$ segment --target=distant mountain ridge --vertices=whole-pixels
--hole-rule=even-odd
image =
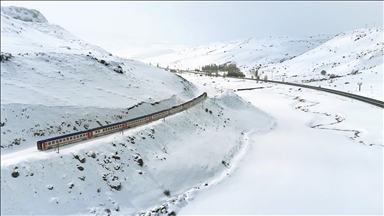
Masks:
[[[218,64],[222,64],[228,62],[234,62],[244,70],[247,71],[261,64],[262,65],[271,64],[291,59],[327,41],[332,36],[328,35],[316,35],[318,36],[298,37],[274,37],[252,38],[240,39],[223,42],[224,41],[210,43],[191,47],[178,52],[146,58],[140,58],[139,60],[149,63],[158,64],[163,67],[170,67],[170,68],[190,70],[201,68],[201,66],[213,63]]]
[[[9,7],[1,7],[1,13],[8,16],[13,18],[19,20],[27,22],[46,23],[48,23],[47,19],[38,11],[34,9],[28,9],[23,7],[19,7],[11,6]]]

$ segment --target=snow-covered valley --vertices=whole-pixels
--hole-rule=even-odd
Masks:
[[[186,78],[202,85],[210,85],[219,91],[227,89],[252,88],[258,88],[250,91],[236,91],[238,95],[275,118],[277,123],[275,129],[259,134],[253,134],[248,137],[252,144],[248,146],[247,153],[238,164],[236,169],[227,180],[214,187],[198,193],[190,203],[180,211],[181,215],[303,215],[339,215],[346,214],[379,215],[383,214],[383,111],[379,108],[339,96],[307,89],[267,83],[258,83],[234,79],[212,78],[204,78],[194,75],[185,75]]]
[[[121,58],[101,48],[83,41],[59,26],[50,24],[38,11],[12,7],[1,7],[1,20],[1,215],[196,215],[337,214],[383,214],[383,109],[357,101],[319,91],[255,81],[205,76],[192,73],[172,73],[135,60]],[[328,53],[321,54],[322,47],[338,47],[336,52],[347,53],[352,51],[357,54],[363,50],[372,51],[353,64],[362,72],[331,80],[338,89],[347,79],[370,80],[375,89],[371,96],[382,100],[382,76],[382,42],[377,43],[382,27],[352,45],[344,38],[346,44],[339,44],[342,35],[335,37],[320,35],[303,39],[277,38],[251,39],[246,43],[233,42],[234,49],[224,50],[236,56],[244,56],[261,44],[275,44],[257,51],[261,54],[242,63],[248,69],[261,62],[268,62],[259,70],[267,74],[274,68],[304,66],[295,70],[306,71],[314,62],[304,58],[307,54],[322,62],[328,61]],[[208,93],[207,99],[185,111],[139,127],[46,151],[37,151],[36,141],[133,118],[180,104],[204,92]],[[191,57],[176,64],[190,67],[224,57],[217,54],[215,58]],[[143,61],[155,65],[154,58],[163,58],[162,66],[166,67],[172,55],[156,56],[142,54]],[[201,55],[211,50],[208,45],[179,55]],[[328,67],[329,73],[344,75],[350,68],[341,71]],[[299,74],[297,81],[314,76]],[[242,88],[257,88],[249,91],[237,91]],[[219,49],[210,53],[225,53]],[[278,64],[280,58],[288,59]]]

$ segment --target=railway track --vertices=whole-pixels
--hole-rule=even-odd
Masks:
[[[267,82],[281,84],[294,86],[312,89],[326,92],[339,95],[346,97],[364,102],[381,108],[384,108],[384,101],[374,99],[358,95],[345,92],[331,89],[313,86],[306,85],[295,83],[283,82],[279,81],[267,80],[263,80],[261,81]],[[255,81],[255,79],[247,78],[238,78],[241,79],[251,80]],[[251,90],[249,89],[238,89],[241,90]]]

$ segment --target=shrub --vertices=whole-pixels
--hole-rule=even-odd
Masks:
[[[326,71],[324,70],[322,70],[321,73],[321,75],[326,75]]]
[[[176,213],[173,211],[169,213],[168,216],[176,216]]]
[[[142,159],[140,159],[142,158],[138,159],[137,163],[138,163],[140,167],[142,167],[144,163]]]
[[[17,178],[19,175],[18,171],[14,171],[12,174],[13,179],[14,178]]]
[[[9,58],[10,60],[13,56],[9,53],[5,53],[1,52],[0,59],[1,62],[9,61]]]
[[[163,192],[166,196],[170,196],[170,190],[164,190]]]

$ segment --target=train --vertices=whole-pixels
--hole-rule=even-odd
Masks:
[[[42,151],[77,142],[109,134],[131,128],[140,125],[161,119],[173,114],[181,112],[204,100],[207,96],[207,92],[205,92],[197,97],[180,105],[174,106],[170,108],[146,115],[124,121],[103,126],[87,130],[59,136],[47,139],[37,141],[37,149]]]

